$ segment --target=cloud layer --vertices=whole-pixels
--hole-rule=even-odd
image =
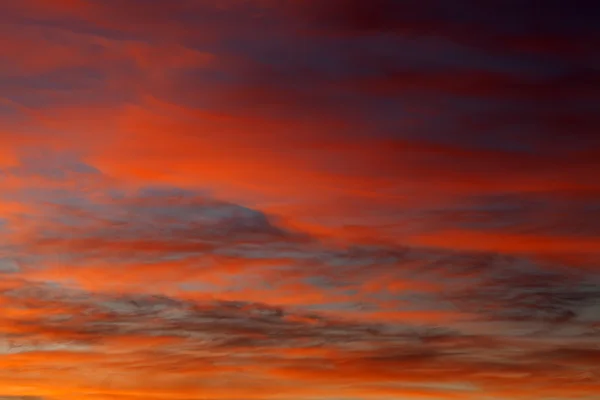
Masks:
[[[600,143],[597,136],[599,95],[597,7],[583,1],[537,3],[529,1],[249,0],[126,0],[23,0],[0,5],[0,246],[0,400],[124,399],[181,399],[364,400],[379,399],[592,400],[600,390],[600,214]]]

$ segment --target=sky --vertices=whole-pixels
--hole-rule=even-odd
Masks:
[[[600,5],[584,0],[19,0],[0,3],[0,400],[598,400],[600,391],[600,178]]]

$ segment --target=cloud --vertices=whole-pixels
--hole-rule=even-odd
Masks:
[[[495,1],[483,4],[468,0],[458,2],[450,6],[444,2],[435,0],[423,2],[410,1],[399,3],[389,0],[380,0],[366,4],[357,0],[338,0],[325,2],[290,2],[298,5],[298,9],[303,10],[300,14],[328,33],[363,35],[370,33],[390,32],[402,35],[419,36],[439,36],[473,45],[491,45],[502,46],[503,50],[512,49],[526,49],[530,51],[545,51],[544,43],[554,43],[554,50],[572,51],[586,47],[576,43],[573,39],[579,35],[593,34],[593,23],[588,13],[593,13],[596,7],[586,2],[579,2],[577,6],[565,12],[564,8],[557,5],[548,6],[544,15],[537,14],[533,5],[514,2],[501,2]],[[561,42],[556,37],[568,37],[570,47],[560,46]],[[511,30],[510,21],[521,21],[520,26]],[[478,37],[472,34],[477,30],[481,33]],[[496,37],[493,34],[504,34]],[[537,42],[539,46],[531,46]]]
[[[164,296],[150,296],[94,294],[38,285],[2,294],[11,299],[12,308],[18,308],[22,301],[29,302],[31,310],[42,307],[45,312],[32,319],[24,315],[19,319],[5,319],[14,330],[13,339],[22,343],[8,360],[24,357],[37,365],[51,365],[53,359],[37,358],[37,353],[53,356],[40,349],[43,343],[63,343],[68,347],[55,355],[67,366],[85,358],[103,371],[108,361],[117,374],[129,375],[134,367],[140,373],[161,373],[173,376],[195,376],[203,381],[216,371],[226,374],[234,374],[255,362],[268,363],[254,369],[264,377],[284,377],[292,382],[343,383],[353,382],[356,378],[373,385],[373,390],[400,394],[420,391],[418,385],[430,381],[433,375],[438,382],[454,382],[457,373],[474,383],[488,387],[492,392],[509,383],[525,388],[533,382],[542,382],[553,374],[565,380],[578,376],[581,367],[593,374],[595,365],[588,358],[593,354],[574,349],[554,349],[528,338],[506,338],[483,335],[470,336],[454,331],[435,330],[431,327],[403,327],[388,323],[359,323],[306,314],[297,314],[293,311],[256,303],[218,301],[205,303],[184,301]],[[515,346],[520,350],[500,363],[492,361],[496,355],[503,354],[509,346]],[[121,351],[121,361],[110,362],[106,357],[106,352]],[[46,299],[61,305],[60,311],[48,309]],[[561,364],[547,363],[550,358],[564,360]],[[392,388],[392,382],[403,383],[409,386]],[[147,343],[153,343],[155,350],[148,350]],[[144,367],[135,365],[145,359]]]
[[[492,319],[515,321],[530,323],[541,322],[551,324],[566,324],[579,318],[586,308],[599,304],[600,300],[600,287],[593,277],[581,278],[564,273],[542,272],[532,273],[522,272],[509,272],[485,280],[475,288],[462,290],[454,295],[452,299],[461,305]]]
[[[44,399],[42,397],[32,396],[0,396],[0,399],[3,400],[40,400]]]
[[[599,243],[598,208],[597,93],[595,5],[546,3],[542,11],[531,2],[306,0],[190,1],[24,0],[0,5],[0,90],[0,384],[9,398],[80,399],[347,399],[428,398],[482,399],[584,398],[597,393],[598,283]]]

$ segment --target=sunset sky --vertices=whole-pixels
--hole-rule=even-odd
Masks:
[[[1,0],[0,5],[0,400],[600,400],[600,4],[588,0]]]

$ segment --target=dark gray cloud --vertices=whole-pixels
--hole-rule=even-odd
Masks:
[[[587,344],[579,346],[559,346],[545,336],[503,336],[491,334],[468,334],[455,329],[387,322],[372,323],[348,320],[271,305],[241,301],[212,301],[198,302],[160,295],[134,295],[82,292],[49,285],[29,284],[1,293],[15,307],[25,306],[32,311],[48,310],[44,313],[35,312],[36,319],[3,319],[14,329],[25,328],[21,334],[10,334],[10,340],[18,345],[12,351],[35,351],[50,343],[61,344],[72,350],[101,351],[106,341],[126,337],[139,339],[166,338],[175,339],[170,344],[153,346],[135,352],[131,367],[139,371],[184,372],[189,365],[206,366],[212,368],[234,364],[241,368],[258,361],[273,370],[280,370],[317,380],[328,379],[341,382],[359,376],[367,381],[377,374],[377,382],[428,381],[433,377],[440,382],[451,382],[457,372],[467,380],[485,385],[500,386],[510,383],[521,387],[555,378],[565,382],[587,382],[599,372],[595,362],[597,350]],[[509,306],[518,309],[521,300],[498,298],[485,299],[478,292],[473,298],[481,303],[499,302],[499,307]],[[554,302],[558,308],[566,301],[574,301],[578,304],[584,300],[562,293]],[[530,278],[522,277],[516,287],[540,289]],[[288,356],[299,349],[315,350]],[[560,286],[558,282],[547,279],[545,283]],[[144,363],[151,358],[152,364]]]
[[[52,193],[48,201],[39,201],[38,196],[48,196],[43,191],[35,197],[35,207],[41,211],[35,221],[38,228],[33,236],[20,243],[14,243],[13,254],[59,254],[74,261],[98,258],[112,260],[116,263],[164,257],[177,257],[210,253],[228,247],[245,244],[251,245],[304,242],[310,241],[310,237],[301,233],[288,231],[271,222],[271,218],[260,211],[214,198],[204,193],[178,190],[170,188],[156,188],[141,191],[132,195],[117,192],[96,201],[70,193]]]
[[[89,179],[100,175],[100,171],[90,165],[83,162],[74,154],[66,152],[52,152],[32,146],[33,147],[22,149],[20,156],[19,165],[8,168],[2,172],[8,175],[21,178],[37,177],[52,181],[61,181],[83,179]]]
[[[440,0],[414,1],[311,0],[279,2],[289,29],[282,29],[276,40],[243,41],[234,50],[248,56],[247,62],[229,70],[217,98],[225,98],[219,106],[235,108],[236,112],[246,112],[302,118],[337,119],[352,120],[352,125],[343,129],[345,141],[363,134],[458,144],[462,146],[528,151],[550,150],[561,152],[567,149],[585,150],[599,142],[595,131],[599,117],[593,111],[598,99],[600,81],[595,53],[600,37],[591,16],[598,14],[598,7],[585,1],[567,5],[559,1],[545,7],[541,14],[537,2],[493,1],[483,3],[471,0],[448,3]],[[174,96],[184,98],[191,81],[182,77],[181,87]],[[420,116],[411,109],[427,109],[426,115]],[[490,163],[483,168],[498,168]]]
[[[349,34],[382,33],[388,32],[409,35],[421,35],[440,36],[471,44],[499,44],[503,42],[496,35],[516,39],[540,40],[549,36],[567,37],[571,39],[580,35],[593,35],[588,40],[597,39],[598,32],[594,27],[594,17],[598,12],[598,7],[585,0],[578,1],[569,7],[558,0],[544,6],[544,13],[538,13],[538,4],[534,1],[491,1],[484,3],[471,0],[456,1],[451,4],[440,0],[412,1],[377,0],[366,3],[359,0],[331,0],[300,3],[301,14],[318,26],[334,32]],[[480,33],[480,37],[474,37],[475,29]]]
[[[292,348],[302,343],[312,346],[332,345],[348,346],[375,341],[409,340],[418,337],[417,329],[409,326],[388,327],[380,323],[358,323],[324,317],[318,314],[289,310],[274,305],[234,301],[191,302],[160,295],[150,296],[95,294],[44,285],[26,285],[3,293],[16,305],[26,306],[31,309],[46,309],[51,312],[57,303],[79,312],[57,319],[52,316],[34,321],[38,326],[37,330],[40,334],[47,330],[58,333],[59,339],[72,343],[101,343],[103,338],[130,335],[177,337],[215,349],[275,347]]]
[[[9,258],[0,258],[0,274],[11,274],[19,272],[21,269],[19,262]]]
[[[528,271],[524,268],[520,270],[497,271],[476,284],[453,293],[448,297],[460,308],[477,313],[489,319],[530,323],[546,323],[554,326],[561,325],[566,326],[582,317],[587,309],[600,305],[600,283],[595,276],[578,276],[569,272],[535,271]]]

